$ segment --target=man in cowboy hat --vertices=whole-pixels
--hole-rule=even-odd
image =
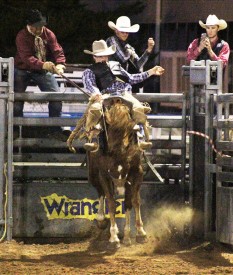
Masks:
[[[84,53],[92,55],[95,62],[94,64],[83,72],[83,80],[84,88],[87,90],[91,97],[89,102],[93,102],[88,110],[86,122],[86,132],[90,132],[93,128],[99,128],[98,122],[99,122],[102,115],[102,102],[104,97],[111,95],[117,95],[121,96],[132,103],[132,110],[131,114],[136,124],[142,124],[145,132],[146,141],[140,143],[141,148],[144,149],[150,148],[152,144],[151,144],[146,126],[147,120],[146,113],[150,111],[150,107],[145,106],[134,97],[132,95],[132,84],[136,84],[139,83],[153,75],[161,76],[164,72],[164,70],[161,66],[156,66],[149,70],[148,71],[136,74],[130,74],[121,66],[119,62],[113,61],[109,61],[109,57],[116,52],[116,46],[112,44],[109,48],[104,40],[97,41],[94,41],[92,45],[92,51],[84,50]],[[94,142],[89,142],[84,145],[85,150],[95,150],[98,146]]]
[[[33,9],[28,12],[26,23],[26,27],[24,29],[20,30],[16,37],[16,44],[17,52],[14,60],[15,66],[14,91],[16,93],[23,93],[32,79],[42,92],[43,91],[59,92],[59,87],[54,75],[55,74],[62,74],[65,68],[65,63],[66,59],[62,48],[58,42],[54,33],[46,27],[47,21],[46,19],[39,10]],[[49,117],[59,117],[61,114],[62,106],[62,102],[58,101],[49,102]],[[14,116],[23,116],[24,101],[16,102],[14,104]],[[67,137],[63,137],[62,130],[58,127],[52,127],[51,131],[59,135],[65,141]],[[52,135],[56,138],[56,134]]]
[[[208,59],[213,61],[222,60],[224,68],[227,65],[229,57],[230,51],[229,45],[226,41],[219,39],[218,35],[218,31],[225,29],[227,25],[226,21],[222,19],[218,19],[216,15],[208,15],[205,25],[202,21],[199,21],[200,26],[206,30],[206,34],[202,34],[202,37],[194,40],[189,46],[187,52],[187,61],[189,62],[192,60],[206,60]]]
[[[138,73],[140,70],[147,61],[154,47],[155,42],[154,42],[153,38],[149,38],[147,48],[140,58],[132,46],[128,44],[127,40],[130,33],[137,33],[140,27],[138,24],[131,25],[130,19],[126,16],[120,16],[115,23],[111,21],[108,22],[108,26],[115,32],[115,35],[110,37],[106,40],[108,46],[115,45],[116,47],[116,51],[110,58],[110,60],[118,61],[126,71],[133,73],[129,70],[129,66],[131,63]]]

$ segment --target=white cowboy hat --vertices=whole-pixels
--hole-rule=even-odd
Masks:
[[[210,26],[217,25],[219,26],[219,30],[223,30],[223,29],[227,28],[227,24],[225,20],[221,19],[218,19],[216,15],[209,15],[206,20],[206,24],[205,24],[201,21],[199,21],[199,23],[201,27],[206,29],[206,26]]]
[[[113,45],[109,47],[108,47],[105,41],[103,40],[97,40],[93,42],[92,47],[92,51],[86,50],[84,50],[84,53],[93,55],[98,56],[106,56],[114,54],[116,51],[116,47],[117,46]]]
[[[120,31],[121,32],[135,33],[138,32],[139,28],[140,28],[139,24],[136,24],[131,26],[131,22],[129,18],[126,16],[122,16],[117,19],[116,24],[115,24],[111,21],[108,22],[108,25],[111,29]]]

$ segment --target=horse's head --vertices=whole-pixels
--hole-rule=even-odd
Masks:
[[[125,162],[122,165],[120,164],[113,163],[109,166],[108,173],[114,185],[114,188],[119,195],[124,195],[125,189],[125,184],[130,184],[127,179],[130,166],[129,167],[129,163]]]
[[[123,103],[121,99],[119,98],[114,98],[111,103],[106,109],[105,113],[105,117],[107,126],[108,144],[108,148],[110,152],[112,151],[125,149],[127,147],[133,142],[134,131],[133,130],[135,123],[132,119],[130,113],[130,107]]]

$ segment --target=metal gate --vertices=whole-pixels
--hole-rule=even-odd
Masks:
[[[86,167],[84,166],[86,154],[82,147],[82,142],[76,141],[74,145],[78,151],[77,155],[69,152],[66,142],[43,136],[41,129],[52,126],[63,126],[74,127],[81,116],[78,103],[84,103],[88,101],[84,95],[65,84],[60,93],[38,92],[33,88],[33,92],[28,91],[22,94],[13,94],[13,85],[7,85],[7,98],[11,98],[12,92],[12,100],[7,101],[9,113],[7,117],[9,150],[6,154],[8,158],[7,164],[8,170],[9,197],[8,204],[8,239],[15,237],[76,237],[85,236],[91,232],[97,205],[97,195],[94,189],[88,184]],[[188,177],[189,179],[186,139],[186,94],[162,94],[140,93],[135,95],[139,100],[152,103],[157,102],[176,102],[182,105],[182,113],[178,116],[170,116],[166,114],[148,116],[149,121],[153,128],[151,135],[153,142],[152,152],[146,152],[152,163],[165,180],[162,184],[155,175],[147,174],[142,186],[142,212],[147,219],[152,208],[159,202],[163,201],[184,205],[188,199],[189,191]],[[13,118],[13,100],[31,102],[63,101],[68,104],[77,103],[77,109],[59,118],[49,118],[48,116],[38,117],[26,116]],[[12,131],[13,125],[21,127],[20,136],[13,140]],[[154,131],[162,128],[169,129],[166,139]],[[124,213],[123,202],[119,200],[119,220]],[[13,82],[13,59],[11,59],[12,64],[8,74],[12,84]],[[179,138],[174,139],[172,131],[174,128],[179,129]],[[166,154],[157,157],[157,150],[167,150]],[[36,128],[39,135],[35,136],[32,129]],[[72,78],[80,83],[80,76]],[[174,150],[179,151],[179,155],[173,154]]]
[[[232,167],[232,157],[233,143],[230,137],[230,129],[232,129],[233,121],[230,115],[229,108],[232,102],[232,94],[222,94],[222,84],[223,72],[222,63],[219,61],[201,61],[191,61],[190,67],[184,67],[190,78],[190,129],[192,132],[190,139],[190,191],[192,194],[191,200],[193,208],[198,210],[203,213],[201,221],[195,227],[195,223],[193,228],[199,235],[202,231],[205,239],[215,238],[215,234],[217,231],[217,240],[223,242],[232,244],[233,236],[232,187],[233,178]],[[212,142],[216,142],[216,151]]]

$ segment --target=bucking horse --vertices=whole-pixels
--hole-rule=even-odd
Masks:
[[[116,209],[116,198],[119,196],[124,196],[125,202],[125,221],[123,243],[127,245],[131,245],[130,232],[130,214],[133,207],[135,211],[136,241],[142,243],[146,241],[146,233],[143,226],[140,209],[140,187],[143,180],[143,170],[141,162],[143,152],[140,148],[138,142],[137,135],[134,129],[135,123],[132,119],[130,113],[130,106],[120,97],[110,97],[103,102],[103,118],[102,116],[103,131],[100,135],[101,141],[97,150],[87,153],[88,157],[88,161],[89,181],[97,190],[99,198],[99,207],[96,219],[100,223],[105,221],[104,200],[107,199],[110,221],[110,237],[109,242],[119,247],[120,243],[118,235],[119,232],[115,217]],[[85,113],[83,117],[77,124],[76,127],[71,134],[67,142],[68,146],[71,151],[75,150],[72,143],[75,138],[81,138],[85,137],[81,129],[85,123]]]

